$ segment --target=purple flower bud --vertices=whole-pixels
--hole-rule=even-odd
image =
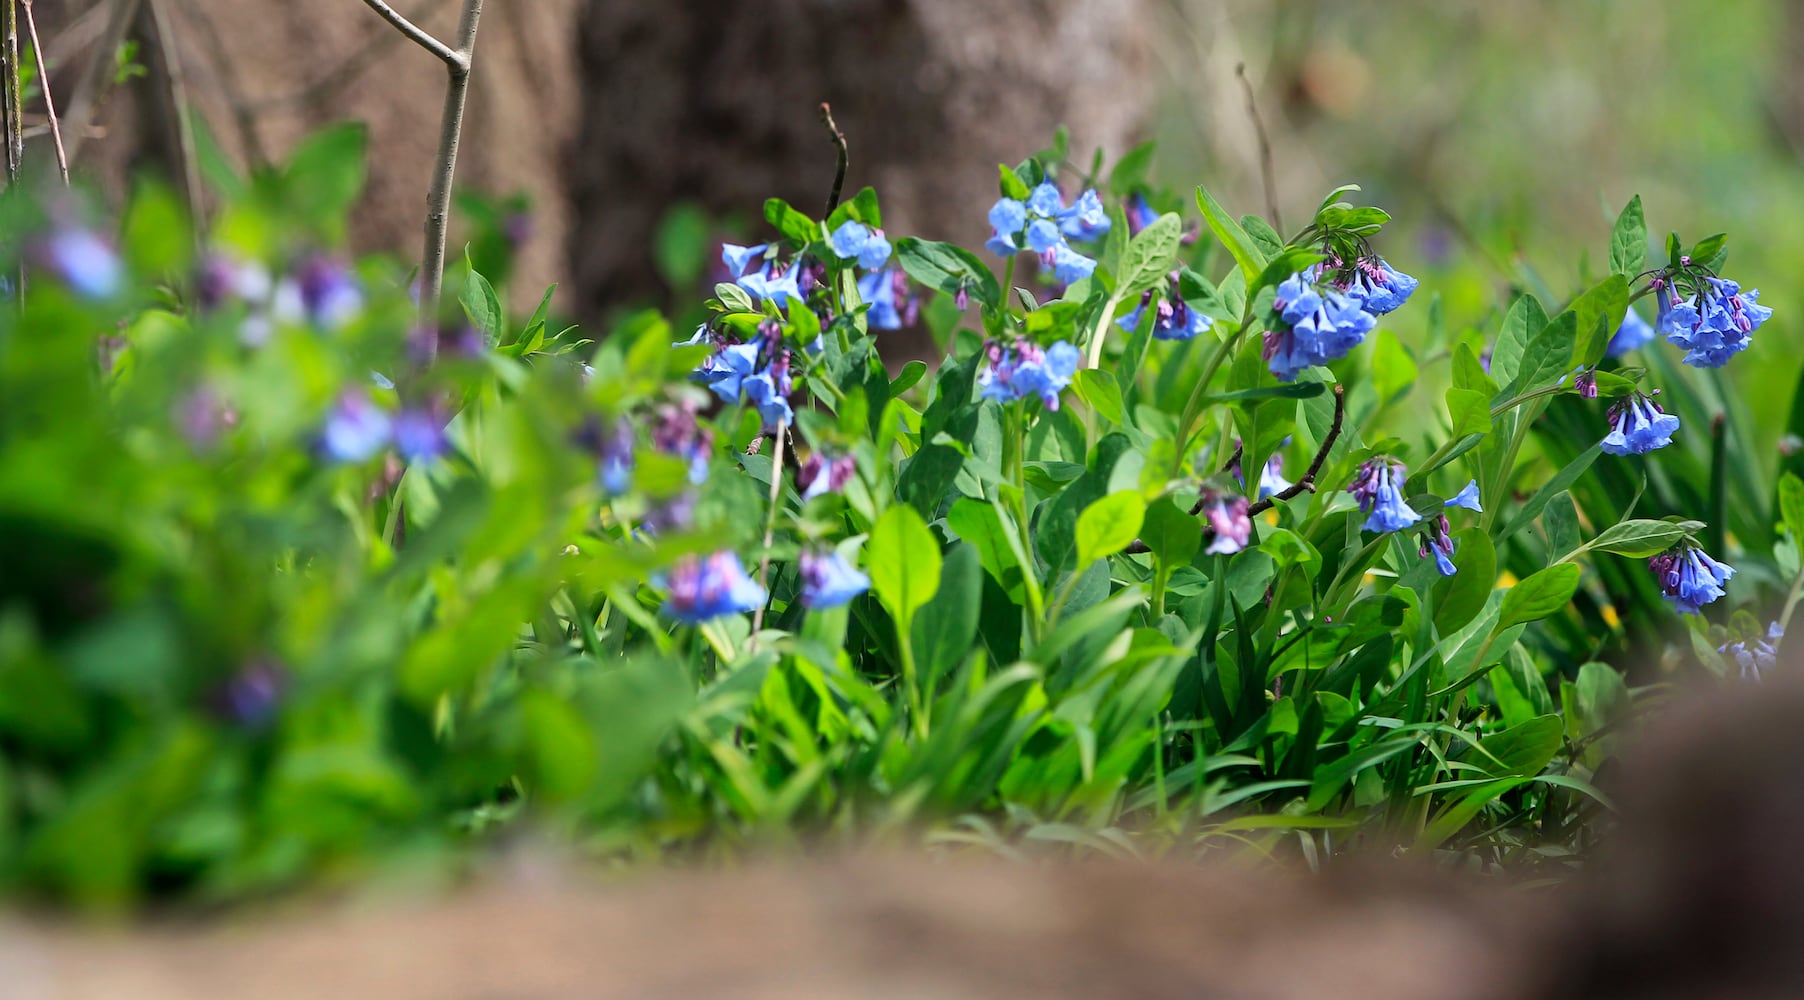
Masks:
[[[273,719],[290,685],[289,672],[278,662],[270,659],[258,659],[250,662],[217,689],[212,700],[215,711],[226,720],[249,729],[262,729]]]
[[[1597,398],[1598,392],[1595,368],[1589,368],[1580,372],[1575,379],[1575,386],[1581,398],[1590,399]]]

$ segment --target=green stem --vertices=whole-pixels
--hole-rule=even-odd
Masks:
[[[901,657],[905,695],[916,737],[923,739],[928,735],[928,722],[918,679],[918,673],[912,645],[912,614],[897,621],[898,643]]]
[[[1180,419],[1176,441],[1178,445],[1173,461],[1172,477],[1176,478],[1181,472],[1196,420],[1200,415],[1202,401],[1215,374],[1251,322],[1253,306],[1249,303],[1244,313],[1239,327],[1219,344],[1205,361],[1203,371],[1194,386]]]
[[[1016,556],[1021,568],[1024,591],[1029,605],[1029,635],[1037,641],[1041,634],[1045,619],[1044,595],[1039,583],[1037,568],[1034,564],[1033,545],[1025,502],[1026,488],[1024,472],[1025,420],[1019,405],[1004,405],[1003,467],[1009,483],[1014,487],[1013,497],[998,487],[996,500],[1007,505],[1016,524],[1017,546]]]

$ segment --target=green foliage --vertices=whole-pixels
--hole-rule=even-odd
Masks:
[[[138,186],[116,232],[130,283],[97,295],[36,261],[34,241],[68,223],[14,197],[4,206],[33,279],[0,320],[0,885],[108,907],[163,893],[221,900],[347,871],[394,853],[448,859],[529,817],[608,856],[642,857],[805,836],[920,829],[937,842],[1008,851],[1027,841],[1112,853],[1303,852],[1319,859],[1357,844],[1558,868],[1606,805],[1590,782],[1642,692],[1617,669],[1678,631],[1644,559],[1699,540],[1737,539],[1736,603],[1797,601],[1804,481],[1743,472],[1725,457],[1750,439],[1733,418],[1706,444],[1634,465],[1597,447],[1605,424],[1570,376],[1594,364],[1604,398],[1689,378],[1655,354],[1642,369],[1603,360],[1648,255],[1638,198],[1609,238],[1610,277],[1465,316],[1433,306],[1427,338],[1388,319],[1369,349],[1278,382],[1262,348],[1278,287],[1298,271],[1366,252],[1391,216],[1333,191],[1295,241],[1195,190],[1204,238],[1187,245],[1181,199],[1146,187],[1148,147],[1113,166],[1095,273],[1064,284],[949,244],[897,237],[894,258],[914,293],[976,303],[981,331],[946,313],[947,359],[887,369],[858,266],[828,246],[846,222],[881,225],[876,192],[864,189],[820,222],[775,198],[763,206],[775,260],[819,264],[801,304],[776,302],[745,281],[715,285],[699,343],[651,312],[625,318],[597,344],[556,323],[553,294],[510,295],[506,203],[459,202],[478,231],[454,284],[470,331],[421,332],[394,262],[332,263],[366,176],[361,129],[318,134],[282,166],[245,179],[208,169],[223,202],[196,262],[186,216],[166,189]],[[1061,340],[1083,359],[1067,392],[996,399],[1002,346],[1049,357]],[[1348,484],[1375,458],[1411,466],[1395,486],[1421,519],[1406,531],[1375,533]],[[673,212],[650,251],[674,290],[704,274],[707,220]],[[723,347],[787,361],[787,411],[720,385]],[[1211,318],[1194,340],[1173,344],[1124,319],[1145,294]],[[1006,198],[1072,178],[1062,149],[998,174]],[[360,449],[352,402],[444,435],[429,448],[394,431]],[[1718,670],[1727,640],[1754,635],[1746,613],[1684,636]],[[869,592],[821,597],[818,567],[831,555],[868,576]],[[695,587],[697,568],[730,555],[747,571],[741,587]],[[301,273],[351,291],[335,312],[298,292]],[[1266,464],[1303,484],[1263,501],[1256,488]],[[1119,205],[1133,193],[1153,207],[1131,239]],[[1686,429],[1710,427],[1709,415],[1682,396],[1672,402]],[[1445,506],[1474,480],[1483,512]],[[1421,553],[1445,544],[1451,576]],[[426,367],[421,336],[442,336]]]

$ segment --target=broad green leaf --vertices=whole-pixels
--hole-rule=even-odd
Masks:
[[[1626,280],[1620,275],[1611,275],[1579,297],[1567,311],[1575,315],[1575,340],[1570,365],[1594,366],[1602,360],[1609,340],[1620,326],[1628,308],[1629,289]]]
[[[1626,278],[1631,278],[1643,270],[1647,255],[1647,232],[1641,199],[1638,194],[1633,196],[1617,218],[1611,237],[1610,254],[1611,272]]]
[[[1228,250],[1236,261],[1249,286],[1257,282],[1266,264],[1266,256],[1255,244],[1242,227],[1222,207],[1205,188],[1198,186],[1196,193],[1197,203],[1212,231]]]
[[[472,269],[468,274],[461,298],[461,303],[470,321],[483,335],[486,343],[492,345],[497,343],[503,328],[504,320],[499,299],[492,285],[478,272]]]
[[[1804,480],[1789,472],[1781,477],[1778,488],[1779,505],[1783,522],[1787,529],[1791,532],[1794,544],[1804,551]]]
[[[1631,558],[1647,558],[1658,554],[1670,548],[1689,534],[1681,524],[1662,520],[1632,519],[1612,526],[1597,536],[1590,544],[1591,550],[1611,553]]]
[[[1182,509],[1169,497],[1161,497],[1151,502],[1146,509],[1139,535],[1155,557],[1167,567],[1188,566],[1200,547],[1202,526],[1199,520]]]
[[[1446,400],[1452,423],[1452,436],[1456,439],[1473,434],[1488,434],[1492,426],[1490,412],[1492,395],[1478,389],[1451,388],[1447,391]]]
[[[1506,592],[1493,633],[1499,634],[1509,627],[1542,619],[1557,613],[1566,607],[1577,588],[1581,575],[1580,567],[1572,562],[1544,568],[1522,580]]]
[[[873,590],[890,614],[899,621],[906,621],[932,598],[939,589],[942,560],[938,541],[914,508],[904,504],[892,504],[873,526],[864,552]]]
[[[955,295],[961,287],[982,304],[995,308],[1001,304],[1001,293],[996,279],[988,267],[968,251],[949,243],[925,241],[908,236],[896,242],[897,259],[909,276],[917,282],[948,295]]]
[[[1499,391],[1499,387],[1486,370],[1471,346],[1466,343],[1460,343],[1452,353],[1452,383],[1455,388],[1475,390],[1485,393],[1487,400],[1494,399]]]
[[[1556,560],[1577,548],[1580,542],[1578,517],[1575,505],[1568,492],[1562,491],[1551,499],[1542,515],[1543,524],[1548,537],[1549,557]]]
[[[1534,337],[1540,334],[1548,322],[1548,316],[1538,299],[1531,295],[1525,294],[1518,297],[1510,306],[1493,351],[1490,373],[1491,378],[1507,384],[1515,379],[1525,350]]]
[[[1124,423],[1120,390],[1112,373],[1105,369],[1085,369],[1078,372],[1075,382],[1078,395],[1100,416],[1119,427]]]
[[[982,602],[982,576],[981,553],[976,545],[959,543],[950,549],[943,561],[939,590],[913,625],[913,646],[919,658],[923,684],[931,688],[935,681],[959,665],[971,650],[976,637]]]
[[[781,198],[772,198],[765,201],[764,214],[767,221],[785,238],[799,243],[806,244],[819,238],[818,228],[815,222],[805,214],[797,210]]]
[[[1131,239],[1123,253],[1115,296],[1124,299],[1165,281],[1175,262],[1182,235],[1182,219],[1174,213],[1167,213],[1156,220]]]
[[[1031,193],[1029,186],[1020,177],[1014,169],[1004,164],[999,164],[999,189],[1002,196],[1020,201],[1026,201]]]
[[[1555,714],[1535,718],[1484,737],[1478,744],[1483,753],[1474,754],[1468,759],[1488,771],[1494,771],[1500,762],[1505,769],[1499,774],[1527,777],[1540,774],[1562,745],[1562,722]]]
[[[1434,622],[1441,635],[1451,635],[1471,622],[1486,605],[1497,579],[1496,555],[1491,539],[1482,529],[1474,527],[1460,530],[1454,534],[1456,575],[1437,582],[1434,588]]]
[[[1133,491],[1123,491],[1105,496],[1090,505],[1078,517],[1076,527],[1077,566],[1086,567],[1096,560],[1112,555],[1126,548],[1138,535],[1145,517],[1145,504],[1140,494]]]
[[[983,567],[1016,604],[1025,603],[1024,584],[1021,569],[1006,529],[993,503],[962,497],[955,501],[948,514],[947,522],[952,531],[976,549]]]

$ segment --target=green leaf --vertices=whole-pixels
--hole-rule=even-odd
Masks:
[[[1201,545],[1201,525],[1197,518],[1179,507],[1171,497],[1161,497],[1147,506],[1140,532],[1140,536],[1157,560],[1168,568],[1189,565]]]
[[[1578,331],[1578,315],[1570,309],[1551,320],[1524,348],[1516,376],[1505,393],[1513,397],[1552,386],[1572,370],[1572,356]]]
[[[1235,259],[1249,286],[1258,280],[1266,264],[1266,256],[1254,243],[1249,235],[1222,207],[1205,188],[1198,186],[1196,193],[1197,203],[1212,231]]]
[[[1682,524],[1662,520],[1632,519],[1612,526],[1597,536],[1589,546],[1593,551],[1607,552],[1631,558],[1646,558],[1662,553],[1689,535]]]
[[[189,270],[194,248],[191,225],[180,201],[169,187],[154,180],[145,179],[138,183],[124,222],[123,232],[125,253],[134,270],[142,274],[157,277],[183,275]]]
[[[1558,559],[1577,548],[1580,541],[1577,511],[1569,492],[1562,491],[1551,499],[1541,517],[1548,537],[1549,559]]]
[[[705,211],[692,202],[680,202],[665,212],[653,236],[653,259],[660,275],[672,290],[689,290],[707,270],[712,243],[712,224]]]
[[[1182,236],[1182,220],[1176,213],[1166,213],[1149,225],[1130,240],[1123,254],[1115,297],[1123,299],[1164,282],[1174,265]]]
[[[284,171],[284,187],[290,209],[301,219],[325,226],[329,232],[340,232],[345,216],[361,195],[367,178],[368,129],[360,123],[348,123],[323,130],[304,140],[293,153]]]
[[[965,454],[949,444],[929,443],[909,459],[901,471],[897,483],[897,496],[925,516],[932,516],[952,488],[965,461]]]
[[[1268,399],[1308,399],[1323,395],[1328,389],[1327,383],[1303,381],[1232,391],[1207,396],[1202,400],[1203,405],[1240,401]]]
[[[999,188],[1002,196],[1020,201],[1026,201],[1030,196],[1031,192],[1028,184],[1011,168],[1005,164],[999,164]]]
[[[1108,190],[1117,194],[1125,194],[1144,183],[1147,171],[1156,149],[1156,143],[1150,140],[1140,144],[1121,157],[1112,167],[1108,180]]]
[[[1380,401],[1387,403],[1395,400],[1414,384],[1419,374],[1418,367],[1398,338],[1388,330],[1381,330],[1377,336],[1372,359],[1374,379]],[[1488,426],[1488,400],[1485,400],[1487,420]],[[1462,435],[1456,430],[1455,437]]]
[[[1787,472],[1781,477],[1778,487],[1779,506],[1784,525],[1791,533],[1795,545],[1804,551],[1804,480],[1794,474]]]
[[[1547,326],[1548,316],[1538,299],[1525,293],[1514,301],[1507,312],[1493,352],[1490,374],[1491,378],[1507,383],[1515,378],[1527,345]]]
[[[1610,254],[1610,266],[1613,273],[1630,279],[1644,269],[1647,255],[1647,232],[1641,199],[1638,194],[1633,196],[1617,218],[1611,237]]]
[[[1497,578],[1496,554],[1491,540],[1484,530],[1474,527],[1454,533],[1456,574],[1434,584],[1434,623],[1442,635],[1451,635],[1472,621],[1485,606],[1495,586]]]
[[[942,559],[938,541],[914,508],[904,504],[892,504],[873,526],[865,548],[865,559],[873,590],[886,609],[899,622],[907,621],[933,598],[940,585]]]
[[[1452,352],[1452,384],[1454,388],[1474,390],[1484,393],[1487,401],[1495,398],[1499,391],[1499,387],[1486,370],[1470,344],[1461,342]]]
[[[1327,258],[1312,248],[1294,248],[1279,251],[1263,269],[1251,291],[1255,296],[1264,288],[1279,285],[1296,273]]]
[[[1077,566],[1083,567],[1125,549],[1139,534],[1146,512],[1144,500],[1138,492],[1122,491],[1103,497],[1090,505],[1078,517],[1076,527]]]
[[[1602,360],[1609,341],[1624,320],[1628,307],[1629,290],[1626,280],[1621,275],[1612,275],[1580,296],[1567,311],[1575,315],[1575,341],[1570,365],[1594,366]]]
[[[1493,633],[1500,634],[1509,627],[1542,619],[1557,613],[1566,607],[1577,588],[1581,575],[1580,567],[1572,562],[1546,568],[1531,575],[1506,592]]]
[[[715,285],[715,295],[729,312],[754,313],[758,311],[755,302],[747,291],[737,284],[723,282]]]
[[[897,259],[911,278],[919,283],[948,295],[955,295],[962,286],[982,304],[996,309],[1001,303],[1001,294],[997,281],[987,266],[967,251],[950,243],[924,241],[909,236],[896,242]]]
[[[1446,400],[1453,427],[1451,437],[1458,439],[1473,434],[1488,434],[1493,426],[1490,414],[1492,396],[1479,389],[1452,388],[1447,391]]]
[[[1726,234],[1717,234],[1696,243],[1687,254],[1695,264],[1701,264],[1707,266],[1713,266],[1719,255],[1723,254],[1726,244],[1727,238]]]
[[[462,306],[471,323],[484,335],[485,342],[492,345],[497,343],[502,332],[504,321],[501,304],[493,287],[480,273],[472,269],[468,274],[461,297]]]
[[[1479,740],[1478,747],[1484,752],[1471,755],[1470,760],[1488,772],[1504,776],[1532,776],[1540,773],[1562,746],[1563,728],[1560,717],[1546,714],[1494,733]]]
[[[771,198],[766,201],[764,209],[765,218],[783,237],[804,244],[812,242],[818,238],[818,227],[814,221],[779,198]]]
[[[1084,369],[1078,372],[1075,384],[1078,396],[1100,416],[1118,426],[1124,424],[1121,393],[1113,373],[1105,369]]]
[[[947,524],[957,536],[975,548],[983,567],[1016,605],[1025,603],[1023,576],[1006,528],[993,504],[965,497],[955,500],[947,516]]]
[[[922,682],[930,690],[935,681],[960,664],[971,650],[978,630],[983,588],[981,554],[975,545],[958,543],[944,557],[938,592],[913,624],[913,646],[919,656]]]

